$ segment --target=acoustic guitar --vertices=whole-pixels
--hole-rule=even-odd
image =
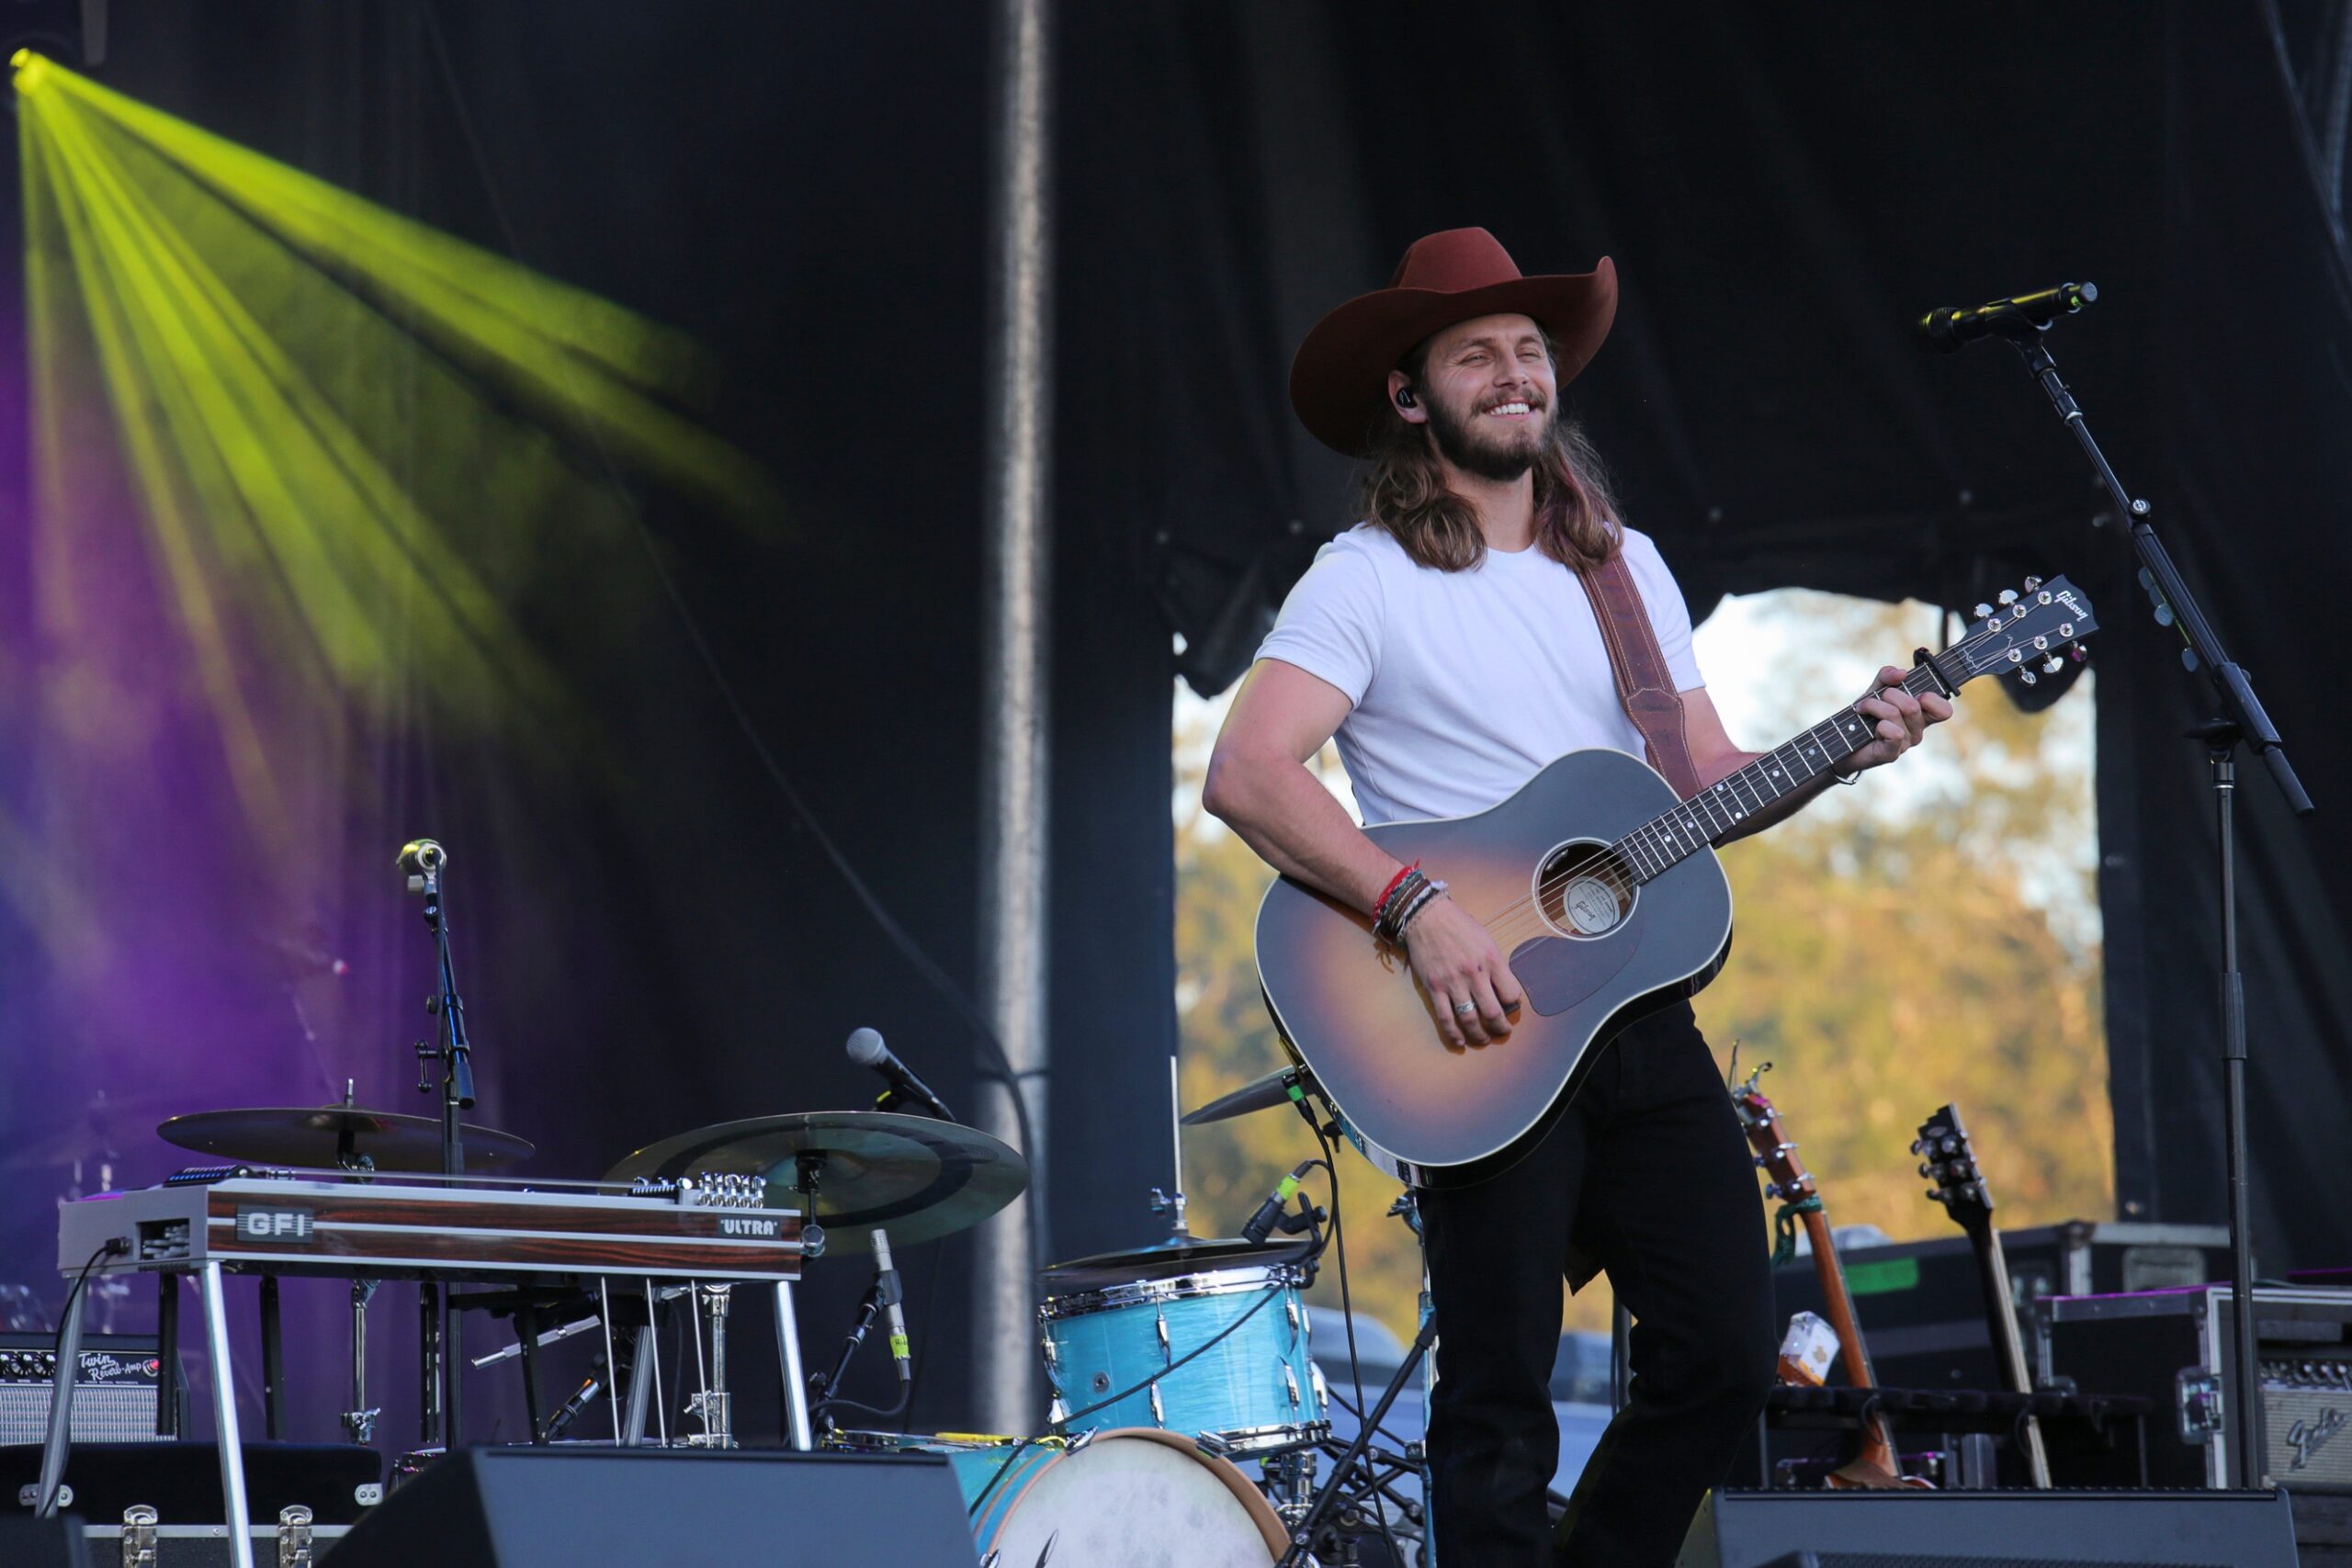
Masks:
[[[1412,1185],[1442,1188],[1483,1181],[1521,1158],[1555,1122],[1602,1044],[1640,1016],[1696,993],[1719,972],[1731,944],[1732,897],[1713,845],[1758,813],[1840,762],[1874,738],[1873,723],[1850,705],[1684,800],[1643,760],[1609,749],[1580,750],[1552,761],[1506,801],[1471,817],[1375,825],[1366,833],[1399,862],[1419,862],[1488,928],[1527,994],[1509,1039],[1476,1048],[1449,1047],[1438,1031],[1433,1005],[1397,949],[1374,944],[1368,916],[1285,876],[1269,887],[1257,919],[1256,955],[1262,989],[1279,1033],[1368,1156]],[[1902,689],[1949,696],[1977,677],[2013,672],[2031,682],[2097,627],[2087,598],[2065,581],[2032,579],[1980,612],[1964,637],[1938,654],[1918,649]]]
[[[1815,1181],[1796,1156],[1796,1144],[1786,1133],[1780,1113],[1758,1085],[1765,1064],[1731,1092],[1735,1111],[1755,1153],[1755,1161],[1770,1178],[1768,1195],[1794,1205],[1805,1229],[1828,1320],[1839,1339],[1839,1358],[1850,1384],[1871,1390],[1878,1386]],[[1882,1414],[1867,1412],[1860,1422],[1860,1444],[1855,1458],[1826,1478],[1831,1489],[1925,1488],[1928,1483],[1900,1474],[1891,1428]]]

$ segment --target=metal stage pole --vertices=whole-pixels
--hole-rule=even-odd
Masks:
[[[1001,1065],[982,1056],[977,1125],[1023,1150],[1032,1171],[1027,1194],[977,1231],[974,1327],[978,1408],[989,1430],[1032,1431],[1043,1410],[1031,1341],[1037,1243],[1046,1231],[1047,1013],[1048,710],[1051,414],[1050,273],[1052,261],[1049,0],[996,0],[994,28],[996,100],[992,175],[987,514],[983,616],[981,927],[979,951],[983,1012],[1008,1055],[1015,1083],[1001,1082]],[[1026,1139],[1012,1095],[1027,1111]]]

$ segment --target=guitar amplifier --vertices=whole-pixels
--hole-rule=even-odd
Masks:
[[[156,1340],[153,1337],[84,1336],[70,1427],[72,1442],[156,1442],[158,1401],[165,1382]],[[46,1438],[56,1367],[55,1338],[40,1333],[0,1332],[0,1445],[40,1444]]]
[[[2219,1486],[2226,1483],[2233,1354],[2231,1292],[2226,1284],[2197,1288],[2118,1295],[2053,1298],[2041,1303],[2041,1328],[2047,1371],[2086,1393],[2138,1394],[2156,1400],[2160,1415],[2150,1426],[2149,1482],[2157,1486]],[[2257,1288],[2255,1294],[2264,1461],[2259,1485],[2352,1495],[2352,1290]],[[2068,1461],[2078,1468],[2052,1477],[2063,1485],[2108,1483],[2112,1460],[2086,1454]]]

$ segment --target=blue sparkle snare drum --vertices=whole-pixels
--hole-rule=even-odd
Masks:
[[[1150,1427],[1204,1439],[1217,1452],[1260,1455],[1318,1441],[1329,1433],[1327,1389],[1311,1356],[1301,1292],[1311,1278],[1310,1247],[1302,1241],[1254,1247],[1246,1242],[1187,1240],[1160,1247],[1085,1259],[1046,1270],[1046,1299],[1039,1310],[1046,1370],[1055,1395],[1051,1419],[1073,1431]]]

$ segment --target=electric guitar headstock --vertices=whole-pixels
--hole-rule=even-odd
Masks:
[[[1956,1105],[1947,1104],[1931,1114],[1920,1126],[1911,1152],[1922,1157],[1918,1174],[1935,1182],[1927,1194],[1930,1200],[1943,1205],[1957,1222],[1973,1235],[1990,1230],[1995,1203],[1973,1154]]]
[[[2023,684],[2035,684],[2042,674],[2056,674],[2069,655],[2079,661],[2086,655],[2079,643],[2098,627],[2088,598],[2062,575],[2052,580],[2026,577],[2019,590],[2002,591],[1996,603],[1974,605],[1969,628],[1956,643],[1932,658],[1936,673],[1953,688],[1981,674],[2014,674]]]
[[[1818,1196],[1815,1182],[1794,1153],[1798,1145],[1787,1136],[1779,1111],[1759,1089],[1759,1078],[1772,1066],[1768,1062],[1758,1066],[1743,1084],[1730,1089],[1733,1105],[1755,1154],[1755,1162],[1771,1179],[1766,1195],[1785,1200],[1799,1200]]]

